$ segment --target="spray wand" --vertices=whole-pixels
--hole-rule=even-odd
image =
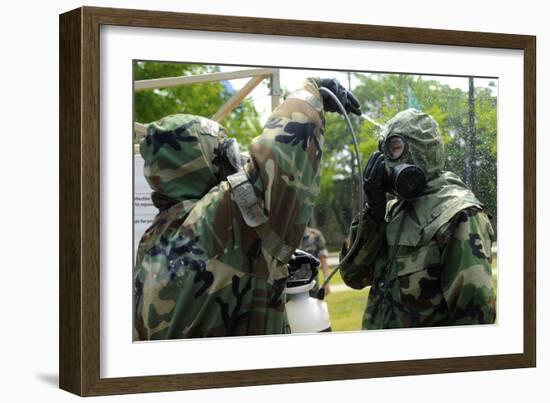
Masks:
[[[363,219],[364,211],[363,207],[365,203],[362,185],[363,180],[362,175],[363,170],[361,160],[361,155],[359,152],[358,144],[356,135],[348,115],[344,107],[336,95],[328,89],[324,87],[320,87],[319,90],[324,93],[330,96],[338,106],[344,117],[351,134],[354,147],[355,156],[358,166],[357,176],[359,180],[357,182],[360,202],[359,219],[358,223],[357,234],[361,234],[363,223]],[[341,267],[344,264],[351,258],[352,254],[358,246],[360,237],[356,236],[352,245],[346,254],[332,271],[324,280],[317,294],[318,300],[323,300],[325,296],[325,287]],[[361,117],[376,125],[378,128],[383,128],[384,126],[375,121],[362,112]]]

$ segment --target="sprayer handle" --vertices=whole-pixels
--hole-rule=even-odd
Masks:
[[[311,254],[307,252],[300,249],[296,249],[293,253],[288,263],[288,267],[289,273],[292,273],[300,268],[303,264],[308,264],[313,272],[317,273],[317,268],[320,264],[319,260]]]

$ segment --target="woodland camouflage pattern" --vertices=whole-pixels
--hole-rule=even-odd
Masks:
[[[492,255],[491,248],[494,234],[490,221],[481,204],[459,178],[451,172],[441,170],[444,161],[443,142],[436,123],[430,116],[414,110],[407,110],[399,114],[387,123],[385,135],[401,134],[409,144],[408,151],[401,159],[425,169],[429,181],[421,196],[409,201],[396,199],[388,201],[385,222],[378,224],[365,213],[362,234],[357,234],[357,219],[352,223],[349,236],[341,251],[341,258],[345,255],[356,236],[360,236],[359,246],[340,271],[345,283],[356,290],[371,285],[362,327],[369,329],[478,324],[493,324],[496,316],[491,264]]]
[[[321,256],[328,257],[328,251],[326,248],[326,242],[322,234],[318,229],[308,226],[305,231],[300,244],[299,249],[300,249],[311,254],[317,258],[320,258]],[[315,284],[309,292],[310,296],[316,296],[318,292],[320,286],[319,273],[317,272],[315,279]]]
[[[299,244],[319,191],[321,154],[324,122],[323,112],[301,99],[287,99],[269,118],[261,135],[254,139],[250,147],[250,158],[244,168],[267,222],[256,228],[247,225],[235,200],[234,190],[220,173],[216,146],[226,137],[225,131],[216,123],[201,117],[186,115],[172,115],[150,125],[148,134],[139,145],[145,161],[145,175],[154,192],[152,198],[160,212],[142,238],[138,249],[134,271],[134,340],[143,340],[289,333],[289,328],[285,312],[283,291],[288,274],[286,264],[291,253]],[[303,90],[321,102],[319,91],[313,81],[307,81]],[[280,250],[274,247],[274,239],[286,247]]]

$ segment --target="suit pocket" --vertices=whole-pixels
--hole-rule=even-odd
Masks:
[[[441,270],[439,249],[435,241],[426,245],[417,247],[406,247],[406,253],[399,253],[396,258],[397,270],[397,274],[400,288],[401,300],[404,308],[417,311],[434,307],[441,303],[442,298],[440,278]]]

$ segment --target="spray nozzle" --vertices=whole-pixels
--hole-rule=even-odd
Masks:
[[[385,130],[386,126],[382,124],[379,123],[370,117],[365,113],[363,113],[359,116],[362,118],[375,125],[379,130],[377,133],[378,136],[380,140],[384,138],[384,134],[383,133]]]

